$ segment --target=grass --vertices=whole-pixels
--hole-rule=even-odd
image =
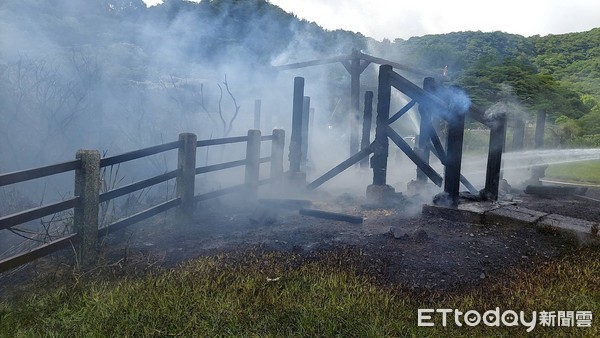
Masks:
[[[572,181],[596,183],[600,184],[600,160],[595,160],[593,161],[585,161],[550,165],[546,171],[546,176]]]
[[[505,278],[490,282],[483,287],[445,294],[412,292],[400,286],[376,280],[373,276],[361,272],[356,263],[360,261],[360,253],[349,250],[321,255],[318,259],[308,259],[288,253],[265,253],[248,252],[234,256],[223,255],[201,258],[170,270],[137,278],[122,278],[114,282],[98,276],[84,280],[64,281],[62,286],[45,292],[39,291],[11,302],[0,304],[0,337],[30,337],[185,336],[250,336],[273,337],[357,336],[365,337],[400,336],[526,336],[525,327],[442,327],[438,317],[435,327],[417,327],[417,308],[457,308],[463,311],[474,309],[482,312],[489,309],[536,311],[547,310],[591,310],[596,317],[600,314],[600,248],[584,249],[570,256],[528,269],[514,269],[507,272]],[[538,336],[556,337],[561,336],[600,337],[600,324],[595,317],[591,328],[550,328],[536,327],[532,333]]]

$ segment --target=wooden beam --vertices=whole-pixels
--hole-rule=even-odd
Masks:
[[[362,74],[364,71],[371,63],[370,61],[362,60],[360,64],[360,73]]]
[[[393,73],[391,65],[383,65],[379,67],[378,86],[378,95],[375,139],[371,147],[374,153],[371,159],[371,165],[373,172],[373,186],[386,186],[386,180],[388,153],[389,144],[387,132],[391,97],[391,92],[390,75]]]
[[[340,62],[351,59],[351,55],[342,55],[339,56],[328,58],[314,60],[303,62],[288,64],[284,65],[274,66],[275,69],[279,71],[285,70],[296,69],[314,66],[321,65],[330,64]]]
[[[371,147],[362,150],[355,154],[324,174],[323,175],[307,185],[306,188],[308,190],[313,190],[337,175],[358,162],[372,153]]]
[[[390,126],[386,126],[386,132],[388,136],[417,166],[421,170],[426,174],[429,179],[438,186],[441,186],[443,181],[442,177],[427,163],[422,160],[402,138],[402,137],[393,130]]]
[[[403,65],[399,63],[384,59],[365,54],[361,52],[358,52],[359,56],[362,60],[368,61],[376,64],[383,65],[389,65],[394,68],[412,73],[417,75],[424,76],[431,76],[431,73],[421,69],[414,67]]]
[[[416,101],[412,100],[409,103],[402,108],[396,113],[391,117],[389,118],[388,123],[389,124],[391,124],[397,120],[401,117],[413,107],[416,103]]]

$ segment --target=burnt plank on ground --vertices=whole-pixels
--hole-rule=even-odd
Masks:
[[[259,199],[259,203],[267,206],[279,208],[294,209],[306,208],[311,206],[312,204],[311,200],[293,199]]]
[[[320,218],[334,220],[347,222],[355,224],[360,224],[364,222],[362,217],[345,214],[325,211],[314,209],[300,209],[299,212],[302,215]]]

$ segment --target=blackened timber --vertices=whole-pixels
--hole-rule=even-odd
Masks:
[[[176,141],[160,145],[150,147],[129,152],[122,154],[104,158],[100,159],[100,167],[104,167],[113,165],[152,155],[171,150],[176,149],[182,146],[181,140]]]
[[[311,101],[309,96],[304,96],[303,100],[302,123],[302,131],[301,136],[302,134],[301,155],[301,170],[306,170],[307,163],[308,159],[309,133],[309,123],[310,105]]]
[[[180,168],[161,175],[153,177],[149,179],[144,180],[132,183],[119,188],[108,191],[99,195],[99,201],[100,203],[131,193],[151,186],[171,179],[175,178],[181,174],[182,169]]]
[[[239,184],[241,185],[237,185],[217,190],[201,194],[194,196],[194,200],[197,202],[215,198],[236,192],[241,192],[246,188],[246,184]]]
[[[417,146],[415,151],[425,163],[429,164],[430,152],[430,141],[432,128],[430,128],[431,122],[431,117],[429,105],[425,103],[420,103],[419,108],[420,122],[419,133],[417,141]],[[423,82],[423,89],[427,92],[432,93],[435,89],[435,79],[431,77],[426,77]],[[417,167],[417,180],[423,182],[427,182],[427,175]]]
[[[488,154],[487,167],[485,185],[483,193],[484,198],[492,200],[497,200],[500,179],[502,155],[504,147],[506,135],[506,115],[503,114],[496,117],[496,121],[492,125],[490,131],[490,138]]]
[[[388,153],[388,149],[389,145],[387,133],[390,107],[391,94],[390,75],[393,73],[391,65],[383,65],[379,67],[378,88],[378,97],[376,123],[376,130],[375,139],[371,147],[374,154],[371,160],[371,166],[373,170],[373,185],[382,186],[386,186],[386,180]]]
[[[328,58],[322,59],[309,61],[290,64],[277,66],[273,67],[279,71],[293,69],[303,68],[307,67],[320,65],[329,64],[340,62],[350,59],[351,55],[344,55]]]
[[[7,258],[0,261],[0,274],[11,269],[18,267],[54,252],[72,245],[77,241],[77,234],[72,234],[65,237],[44,244],[25,253],[18,254]]]
[[[197,147],[202,147],[216,145],[217,145],[246,142],[248,141],[248,137],[246,136],[239,136],[235,137],[221,138],[216,139],[204,140],[198,140],[196,144]]]
[[[16,183],[48,176],[52,175],[66,172],[74,170],[81,168],[81,161],[77,160],[47,166],[8,173],[0,175],[0,186],[3,186]]]
[[[199,174],[217,171],[225,169],[246,165],[248,160],[244,159],[243,160],[239,160],[221,163],[219,164],[205,166],[196,168],[195,170],[195,174]]]
[[[471,104],[468,111],[467,112],[467,116],[472,119],[483,124],[488,127],[490,127],[491,123],[489,119],[485,116],[485,111]]]
[[[0,217],[0,229],[7,229],[13,226],[24,223],[75,207],[80,202],[78,197],[74,197],[67,200],[30,209],[6,216]]]
[[[300,77],[295,77],[294,80],[293,103],[291,141],[290,139],[289,154],[290,172],[299,172],[300,170],[301,159],[302,131],[302,118],[304,95],[304,78]]]
[[[326,219],[341,221],[357,224],[363,223],[363,219],[362,217],[345,214],[330,212],[314,209],[300,209],[299,212],[302,215],[309,216]]]
[[[310,207],[313,203],[309,200],[295,199],[258,199],[259,203],[265,204],[271,207],[283,208],[290,209],[297,209]]]
[[[358,153],[357,153],[341,163],[323,175],[307,185],[306,188],[308,190],[313,190],[345,170],[358,162],[372,153],[371,147],[360,150]]]
[[[163,212],[175,207],[179,206],[181,203],[181,198],[175,198],[157,205],[135,214],[119,220],[105,227],[98,229],[98,238],[109,234],[121,229],[149,218]]]
[[[434,146],[432,152],[440,161],[444,165],[446,165],[446,155],[444,150],[441,144],[441,142],[436,132],[432,130],[431,136],[431,140]],[[476,195],[480,193],[470,182],[466,177],[461,174],[460,177],[460,182],[468,189],[470,193]]]
[[[370,147],[370,136],[372,121],[372,114],[373,92],[371,91],[365,91],[364,102],[363,123],[362,127],[361,150],[365,149]],[[368,168],[368,157],[364,157],[360,162],[360,168]]]
[[[441,186],[443,181],[442,177],[427,163],[426,163],[417,155],[406,141],[389,126],[387,126],[387,134],[392,141],[416,164],[419,169],[423,171],[432,182],[438,186]]]
[[[412,73],[417,75],[424,76],[429,76],[432,74],[428,72],[414,67],[404,65],[394,62],[362,53],[363,52],[358,52],[359,57],[363,60],[371,62],[376,64],[383,65],[389,65],[394,68]]]
[[[364,72],[364,70],[372,63],[369,61],[363,60],[362,62],[361,60],[360,67],[360,73]]]
[[[458,205],[460,185],[463,141],[465,116],[460,112],[453,112],[453,117],[448,122],[447,148],[444,178],[444,192],[448,194],[451,202],[454,206]]]
[[[328,58],[314,60],[290,64],[285,65],[273,66],[276,70],[280,71],[292,69],[296,69],[308,67],[335,63],[339,62],[343,63],[346,62],[354,57],[357,57],[364,61],[361,65],[362,70],[368,66],[365,62],[367,62],[382,65],[390,65],[394,68],[422,76],[431,76],[431,73],[411,66],[403,65],[399,63],[365,54],[359,51],[356,51],[349,55],[344,55]]]
[[[447,113],[447,107],[446,103],[436,96],[427,92],[400,75],[394,72],[390,72],[389,81],[392,86],[405,94],[420,104],[426,104],[431,111],[432,114],[436,114],[447,120],[450,119]]]
[[[412,108],[416,103],[416,101],[412,100],[408,103],[396,113],[391,117],[389,118],[388,123],[389,124],[391,124],[400,118]]]
[[[351,77],[350,96],[350,105],[351,109],[350,120],[350,154],[353,154],[357,152],[359,147],[359,137],[358,133],[359,119],[360,119],[359,114],[360,105],[359,101],[360,89],[360,76],[361,74],[360,59],[356,58],[352,58],[351,61],[350,73]]]

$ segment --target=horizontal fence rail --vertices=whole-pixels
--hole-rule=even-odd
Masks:
[[[17,267],[31,262],[37,259],[59,250],[74,244],[77,242],[77,234],[72,234],[67,236],[42,245],[27,252],[12,256],[0,261],[0,273],[10,270]]]
[[[57,164],[42,167],[24,170],[0,175],[0,186],[5,186],[11,184],[17,183],[62,173],[63,173],[81,168],[81,162],[78,160],[71,161]]]
[[[100,167],[104,167],[117,164],[152,155],[179,148],[181,145],[181,141],[176,141],[168,143],[133,151],[122,154],[104,158],[100,159]]]
[[[169,180],[175,178],[181,174],[181,169],[177,169],[167,173],[144,180],[129,184],[119,188],[103,193],[99,195],[99,203],[105,202],[118,197],[152,186]]]
[[[237,167],[246,165],[247,161],[247,160],[243,159],[245,160],[239,160],[212,165],[201,167],[196,168],[196,174],[200,174],[205,173],[217,171],[225,169]]]
[[[214,145],[228,144],[235,143],[247,142],[248,140],[248,136],[238,136],[240,137],[235,137],[223,138],[207,140],[201,140],[197,141],[197,147],[202,147]]]
[[[237,185],[205,193],[197,195],[194,197],[195,201],[201,201],[211,199],[225,195],[235,192],[239,192],[244,190],[247,186],[244,184],[239,184],[241,185]]]
[[[139,222],[149,218],[160,213],[180,205],[181,203],[181,198],[176,198],[163,203],[162,203],[150,208],[120,220],[102,228],[98,229],[99,235],[101,237],[121,229],[128,226]]]
[[[0,230],[5,229],[37,219],[53,214],[75,207],[79,200],[78,196],[64,201],[46,205],[30,209],[17,213],[6,216],[0,218]]]

